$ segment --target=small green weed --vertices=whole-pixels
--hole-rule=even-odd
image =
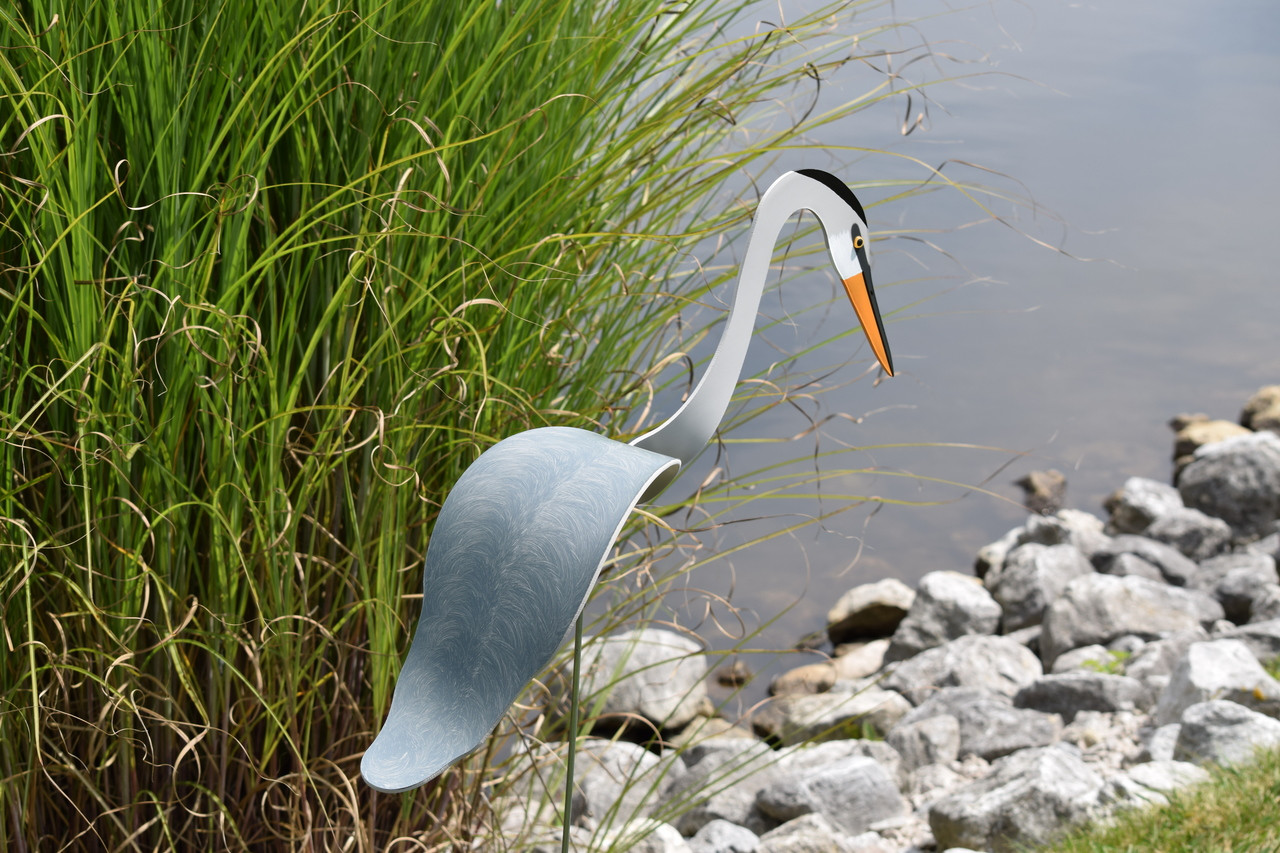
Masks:
[[[1082,668],[1090,671],[1104,674],[1123,675],[1131,653],[1120,650],[1109,650],[1106,660],[1089,660],[1082,663]]]

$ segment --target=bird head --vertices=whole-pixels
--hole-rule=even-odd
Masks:
[[[803,206],[813,209],[822,223],[829,251],[844,285],[846,292],[879,363],[888,375],[893,376],[894,370],[881,315],[875,298],[868,258],[869,232],[863,207],[848,186],[836,176],[821,170],[803,169],[795,173],[821,186],[825,191],[817,189],[817,197],[825,197],[827,203],[817,204],[807,201]]]

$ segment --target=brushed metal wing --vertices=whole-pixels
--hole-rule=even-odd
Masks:
[[[552,660],[569,626],[574,623],[623,524],[651,481],[679,461],[575,428],[550,427],[523,432],[495,444],[465,471],[446,499],[434,527],[425,562],[423,607],[414,639],[395,689],[387,721],[361,761],[362,776],[375,789],[394,793],[416,787],[475,749],[495,726],[526,684]]]

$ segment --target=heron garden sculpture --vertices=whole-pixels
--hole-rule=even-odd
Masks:
[[[724,415],[741,372],[778,235],[788,219],[801,209],[813,212],[822,225],[830,255],[879,364],[891,376],[894,370],[868,268],[868,231],[862,206],[848,187],[831,173],[802,169],[779,176],[760,200],[726,327],[705,373],[680,409],[661,425],[627,444],[577,428],[549,427],[530,430],[499,441],[466,470],[444,502],[431,536],[425,561],[422,614],[396,686],[387,720],[361,761],[361,774],[375,790],[400,792],[422,785],[481,745],[528,682],[548,664],[576,621],[581,645],[580,615],[615,540],[635,505],[653,498],[708,444]]]

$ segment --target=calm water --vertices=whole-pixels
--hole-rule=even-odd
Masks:
[[[726,593],[762,621],[791,606],[755,645],[785,647],[821,625],[830,602],[851,585],[890,576],[912,583],[931,569],[969,570],[976,550],[1025,518],[1013,480],[1034,468],[1058,467],[1069,479],[1068,505],[1102,514],[1100,501],[1129,475],[1168,478],[1171,415],[1195,410],[1234,420],[1244,399],[1260,385],[1280,382],[1280,298],[1274,274],[1280,231],[1280,5],[1271,0],[1076,2],[1025,0],[936,15],[949,7],[938,2],[898,2],[899,16],[932,16],[917,26],[938,52],[987,59],[995,74],[933,87],[927,126],[903,140],[896,132],[903,105],[866,113],[822,132],[831,144],[882,146],[934,164],[964,160],[1000,171],[1023,185],[953,163],[945,174],[1033,196],[1039,210],[992,200],[992,209],[1015,226],[1088,262],[1054,253],[994,221],[957,229],[984,216],[954,192],[876,207],[869,212],[872,229],[947,227],[930,238],[955,260],[905,241],[878,244],[874,267],[883,309],[904,309],[888,329],[900,376],[875,386],[865,379],[836,392],[832,407],[867,416],[860,425],[829,428],[821,445],[959,442],[1026,453],[930,448],[870,451],[845,461],[975,484],[982,482],[1007,500],[902,478],[844,477],[823,487],[829,491],[948,502],[939,506],[857,510],[710,565],[692,577],[693,585]],[[767,301],[764,310],[777,318],[831,292],[832,276],[816,276]],[[848,161],[837,169],[850,178],[921,177],[920,168],[882,157]],[[744,467],[812,452],[812,438],[783,446],[734,448]],[[714,542],[721,550],[783,525],[781,519],[726,528]],[[753,424],[744,436],[790,435],[803,428],[803,420],[781,414]],[[796,347],[815,332],[803,322],[770,333],[775,347]],[[839,508],[836,501],[755,509],[810,514]],[[779,356],[770,346],[756,345],[749,366],[760,370]],[[941,60],[934,77],[983,70]],[[804,660],[794,654],[782,663],[753,658],[752,666],[769,671]],[[867,203],[887,198],[889,189],[863,191]],[[850,381],[858,374],[851,366],[834,379]],[[849,322],[836,310],[826,323]]]

